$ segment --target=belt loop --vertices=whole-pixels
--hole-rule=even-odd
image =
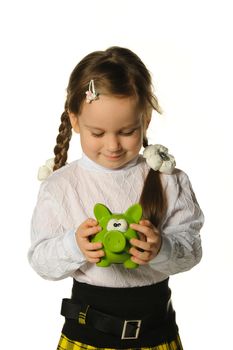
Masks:
[[[91,305],[87,305],[87,306],[84,312],[82,311],[79,312],[78,316],[78,320],[79,324],[81,324],[85,325],[86,323],[86,318],[88,310],[90,306]]]

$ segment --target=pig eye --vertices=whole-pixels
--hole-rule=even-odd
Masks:
[[[122,219],[116,220],[118,219],[112,219],[108,222],[107,227],[107,231],[117,230],[122,232],[126,232],[128,228],[128,224],[127,224],[126,220]]]

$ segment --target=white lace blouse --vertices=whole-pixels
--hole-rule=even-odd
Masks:
[[[99,267],[86,261],[76,242],[75,231],[80,224],[89,217],[94,217],[93,208],[96,203],[103,203],[114,213],[123,213],[133,204],[139,201],[142,188],[149,169],[143,158],[139,156],[122,169],[114,170],[107,169],[95,163],[84,155],[81,159],[73,162],[55,172],[41,184],[38,200],[32,217],[31,236],[32,243],[28,255],[30,263],[37,273],[46,279],[57,280],[70,276],[81,282],[88,283],[93,285],[115,287],[128,287],[148,285],[164,280],[170,275],[191,269],[195,265],[200,261],[202,252],[199,232],[204,222],[204,217],[196,199],[187,175],[183,171],[176,169],[172,175],[161,174],[162,181],[168,200],[168,210],[161,229],[162,239],[162,246],[160,252],[149,264],[140,266],[132,270],[126,269],[120,264],[113,264],[107,268]]]

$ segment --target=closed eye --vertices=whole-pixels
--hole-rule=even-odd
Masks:
[[[119,131],[119,135],[122,136],[126,136],[126,137],[131,135],[135,133],[134,132],[138,130],[139,128],[140,127],[129,130],[125,130]],[[105,132],[98,132],[100,133],[92,132],[91,130],[91,135],[94,137],[100,138],[100,137],[104,136]]]
[[[93,133],[92,131],[91,135],[94,137],[101,137],[105,134],[103,133]]]
[[[134,129],[127,131],[122,131],[121,130],[120,135],[125,136],[129,136],[133,134],[137,129],[138,131],[138,128],[134,128]]]

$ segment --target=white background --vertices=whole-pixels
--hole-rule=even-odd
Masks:
[[[9,0],[0,2],[0,55],[1,137],[1,252],[1,345],[2,349],[46,350],[55,349],[59,338],[63,320],[59,315],[61,298],[70,296],[71,279],[55,282],[44,281],[30,268],[26,257],[30,242],[30,220],[39,187],[36,177],[38,167],[51,157],[65,99],[65,89],[72,69],[84,55],[95,50],[103,50],[112,45],[126,46],[138,54],[152,73],[155,89],[165,114],[161,117],[155,115],[149,133],[150,143],[163,143],[176,156],[177,166],[188,173],[200,204],[205,214],[206,222],[202,231],[204,255],[201,263],[191,271],[171,277],[174,304],[185,350],[231,348],[232,340],[232,235],[232,145],[232,63],[232,18],[231,1],[159,1],[153,0],[83,1],[65,0],[15,1]],[[69,161],[79,157],[81,153],[77,139],[73,139],[71,145]]]

